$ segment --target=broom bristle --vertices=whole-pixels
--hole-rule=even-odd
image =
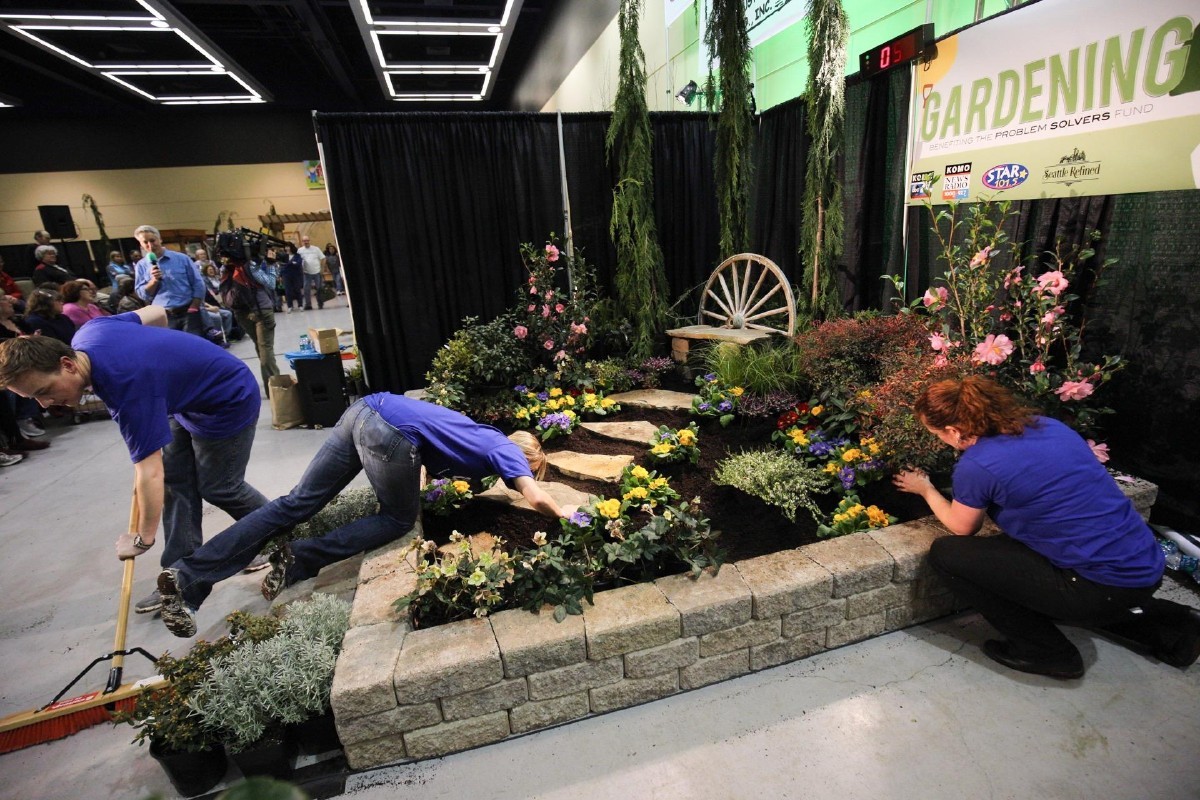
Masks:
[[[105,706],[99,706],[52,718],[9,731],[0,733],[0,754],[8,753],[38,744],[49,742],[65,738],[77,732],[104,722],[111,721],[113,710],[131,711],[137,698],[127,698],[115,702],[112,709]]]

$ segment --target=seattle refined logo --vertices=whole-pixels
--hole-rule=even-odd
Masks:
[[[1044,183],[1059,183],[1069,186],[1074,183],[1099,179],[1101,170],[1101,161],[1087,161],[1086,153],[1078,148],[1073,148],[1072,152],[1061,157],[1057,164],[1044,167],[1042,179]]]

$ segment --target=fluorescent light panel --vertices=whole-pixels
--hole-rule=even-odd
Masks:
[[[134,0],[133,4],[126,2],[129,7],[89,14],[22,11],[0,11],[0,24],[32,41],[37,45],[112,81],[145,99],[166,104],[192,104],[251,103],[266,102],[261,93],[223,62],[222,54],[210,52],[197,31],[189,30],[185,20],[171,19],[149,0]],[[197,53],[194,63],[175,58],[186,63],[168,63],[164,60],[147,63],[115,63],[98,59],[87,54],[99,52],[93,47],[86,47],[93,32],[107,37],[114,33],[131,36],[146,34],[172,34],[181,40],[180,54]],[[246,90],[246,94],[230,94],[226,91],[200,96],[158,96],[136,86],[132,79],[139,75],[153,76],[169,74],[228,78]],[[121,0],[96,0],[110,7],[123,5]],[[53,36],[54,31],[86,34],[82,36]],[[131,13],[141,8],[145,13]]]

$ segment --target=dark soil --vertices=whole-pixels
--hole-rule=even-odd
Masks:
[[[650,461],[647,446],[604,438],[579,428],[569,436],[559,438],[545,444],[546,451],[570,450],[587,453],[634,456],[637,464],[666,475],[683,500],[698,497],[704,514],[721,534],[718,542],[732,562],[820,541],[816,536],[817,525],[806,511],[800,510],[794,523],[787,520],[777,509],[732,487],[715,485],[710,479],[718,462],[735,452],[766,446],[774,425],[767,421],[737,421],[723,429],[715,420],[699,419],[701,460],[697,466],[675,465],[665,468]],[[556,523],[534,512],[515,509],[499,511],[493,503],[472,502],[445,518],[424,517],[428,537],[441,541],[454,529],[466,535],[486,531],[504,538],[510,547],[529,547],[537,530],[554,534]],[[859,498],[867,505],[876,504],[903,522],[930,514],[921,497],[897,492],[886,478],[859,490]],[[696,418],[687,413],[627,408],[611,419],[624,421],[645,420],[656,426],[684,427]],[[561,482],[588,493],[610,497],[617,495],[617,485],[569,478],[550,467],[546,480]],[[831,493],[818,498],[818,505],[828,513],[836,506],[840,497]]]

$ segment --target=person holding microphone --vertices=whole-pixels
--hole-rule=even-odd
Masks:
[[[186,254],[166,249],[162,244],[160,231],[152,226],[142,225],[135,229],[134,236],[139,242],[145,255],[135,265],[135,291],[147,303],[165,309],[168,327],[193,333],[204,339],[204,328],[200,314],[205,294],[205,285],[196,265]]]

